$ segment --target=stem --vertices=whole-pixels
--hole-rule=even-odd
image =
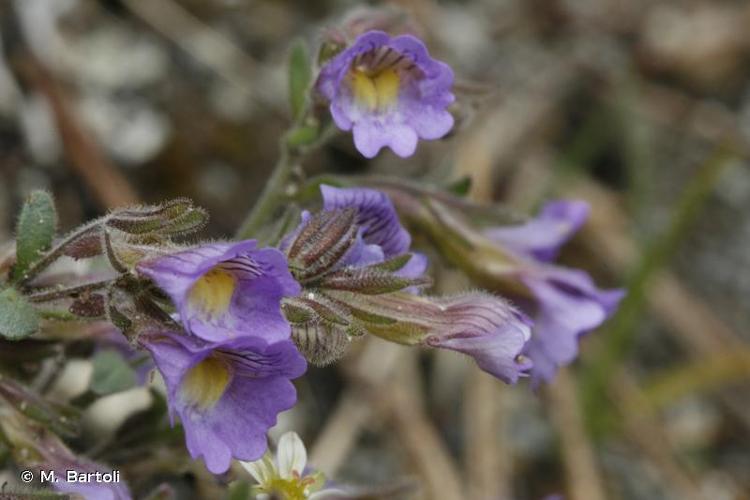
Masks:
[[[245,239],[251,237],[262,225],[265,221],[275,210],[284,196],[286,186],[292,174],[294,163],[285,135],[280,142],[280,156],[275,166],[272,174],[265,186],[260,196],[235,235],[239,239]]]
[[[111,283],[111,279],[83,284],[71,287],[58,289],[49,291],[44,291],[32,294],[27,296],[28,300],[32,302],[46,302],[65,298],[100,289],[105,288]]]
[[[58,310],[52,310],[42,309],[37,311],[40,317],[47,320],[60,321],[84,321],[85,318],[80,317],[66,311]]]
[[[75,231],[65,238],[48,252],[39,260],[37,261],[26,271],[18,282],[21,286],[26,285],[41,273],[45,269],[62,255],[67,245],[90,232],[95,231],[102,221],[101,219],[97,219]]]
[[[296,129],[293,128],[283,135],[279,143],[280,155],[272,174],[255,204],[241,225],[236,234],[236,239],[246,239],[251,237],[257,232],[283,201],[288,199],[287,186],[296,165],[300,163],[303,157],[322,146],[335,136],[338,131],[333,124],[329,124],[321,130],[316,140],[309,144],[297,146],[290,144],[289,136]]]

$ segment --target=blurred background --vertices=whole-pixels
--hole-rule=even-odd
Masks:
[[[353,9],[386,8],[426,40],[432,54],[451,64],[457,76],[456,130],[447,140],[420,143],[416,156],[405,161],[386,151],[370,162],[354,151],[350,134],[341,134],[304,160],[305,174],[388,174],[440,184],[471,177],[470,197],[481,203],[502,202],[525,214],[551,198],[580,197],[592,203],[592,219],[565,250],[561,261],[589,270],[601,286],[627,286],[630,294],[615,317],[583,341],[581,360],[536,394],[523,383],[510,388],[479,372],[470,361],[450,353],[416,352],[374,340],[357,343],[343,362],[327,368],[313,368],[298,383],[301,404],[283,417],[278,429],[295,429],[307,444],[312,464],[342,483],[389,485],[408,475],[421,483],[418,499],[539,499],[555,493],[576,499],[750,499],[750,194],[750,3],[739,0],[407,0],[383,2],[248,0],[2,0],[0,16],[0,243],[10,241],[17,209],[31,189],[44,188],[54,192],[64,231],[115,206],[187,195],[212,213],[205,237],[231,237],[262,188],[278,155],[278,138],[290,124],[285,66],[291,41],[300,37],[315,48],[326,29],[336,27]],[[464,290],[476,286],[436,258],[432,266],[438,292]],[[188,468],[180,472],[198,497],[215,498],[222,491],[211,476]],[[137,493],[151,469],[130,459],[104,457],[119,465]],[[187,455],[178,440],[172,453]]]

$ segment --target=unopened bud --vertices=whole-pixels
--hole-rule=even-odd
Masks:
[[[288,249],[287,254],[293,274],[297,280],[303,283],[311,280],[332,270],[353,246],[357,237],[356,211],[351,209],[318,212],[312,216],[302,228]]]
[[[199,229],[205,225],[208,219],[207,213],[202,209],[194,206],[191,200],[184,198],[179,198],[160,205],[152,206],[138,206],[114,211],[106,218],[106,225],[131,235],[141,237],[160,234],[165,236],[189,233]]]
[[[105,302],[105,297],[100,294],[92,293],[75,299],[69,308],[69,312],[78,316],[89,318],[103,317],[106,312]]]
[[[312,364],[318,366],[324,366],[334,362],[342,357],[350,341],[346,331],[339,326],[335,325],[328,325],[322,322],[313,322],[300,325],[292,325],[292,338],[302,355]]]

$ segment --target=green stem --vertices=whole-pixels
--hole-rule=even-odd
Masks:
[[[285,192],[293,171],[294,163],[285,135],[280,142],[280,155],[272,174],[265,186],[260,196],[240,227],[235,236],[239,239],[246,239],[253,236],[260,228],[263,224],[272,214],[285,196]]]
[[[300,164],[302,159],[311,152],[322,146],[336,135],[337,130],[333,124],[329,124],[320,132],[315,140],[308,144],[293,144],[290,138],[297,128],[293,128],[283,135],[280,141],[280,156],[269,179],[255,204],[241,225],[236,234],[236,239],[246,239],[252,237],[273,214],[281,204],[289,199],[287,189],[296,165]]]
[[[83,318],[79,316],[73,314],[66,311],[58,310],[53,310],[41,309],[36,311],[38,312],[40,317],[47,320],[58,321],[84,321],[88,318]]]

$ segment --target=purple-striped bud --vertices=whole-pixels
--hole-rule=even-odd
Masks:
[[[366,330],[347,303],[331,298],[334,292],[346,292],[358,297],[375,296],[406,290],[414,290],[429,284],[430,280],[423,275],[426,264],[425,257],[409,253],[410,236],[400,224],[390,200],[380,192],[364,189],[338,189],[322,185],[325,209],[313,215],[304,212],[302,223],[281,245],[286,254],[293,276],[304,287],[300,296],[284,298],[282,307],[286,318],[292,326],[292,336],[301,351],[312,364],[323,365],[335,361],[343,354],[351,338],[362,335]]]

